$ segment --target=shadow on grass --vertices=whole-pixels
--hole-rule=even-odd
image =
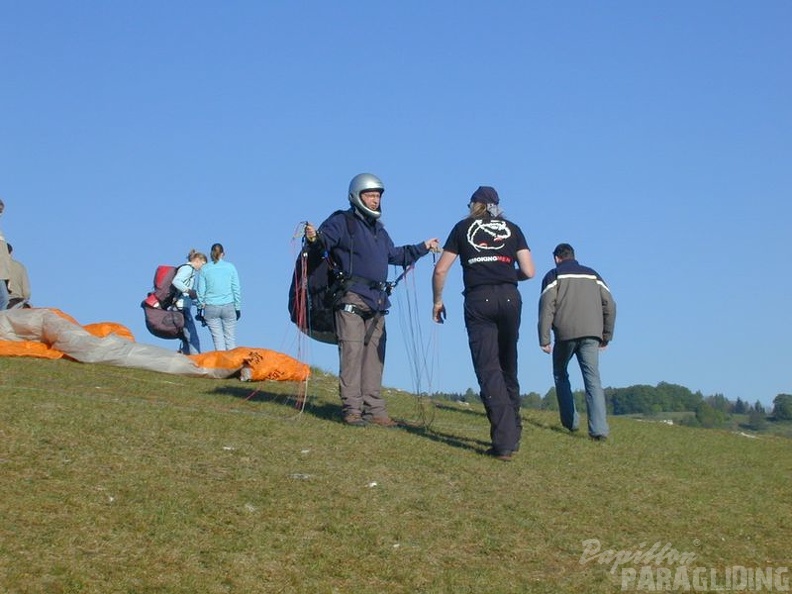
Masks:
[[[450,433],[438,431],[422,425],[401,422],[399,428],[413,435],[460,449],[481,453],[491,445],[488,441],[456,435]],[[213,389],[212,394],[228,396],[246,401],[276,404],[293,408],[297,407],[300,398],[297,394],[281,393],[257,389],[253,386],[224,386]],[[321,403],[314,403],[310,396],[303,412],[324,420],[343,424],[341,404]],[[437,408],[451,412],[480,417],[486,416],[484,411],[472,410],[441,404],[434,404]],[[376,427],[368,427],[373,430],[383,430]]]
[[[399,424],[401,428],[411,434],[452,447],[475,452],[481,454],[491,446],[491,442],[440,431],[432,428],[432,423],[420,424],[403,421]],[[471,409],[441,402],[435,402],[431,405],[437,409],[452,413],[478,417],[486,417],[485,411],[480,409]]]
[[[551,431],[565,435],[574,438],[587,438],[586,431],[578,431],[572,432],[560,425],[556,424],[550,424],[541,420],[531,417],[527,417],[523,416],[523,424],[531,425],[537,428]]]
[[[434,403],[435,408],[442,410],[458,413],[477,416],[486,416],[486,412],[482,409],[476,410],[465,407],[461,407],[458,405],[452,405],[446,404],[439,402]]]
[[[300,407],[301,397],[299,393],[289,393],[275,392],[257,389],[252,386],[248,387],[234,386],[216,387],[212,392],[216,394],[228,396],[250,402],[255,402],[275,404],[294,409]],[[341,405],[328,403],[314,404],[310,395],[304,409],[304,413],[326,420],[342,423],[341,416]]]
[[[399,425],[401,429],[411,434],[453,447],[465,450],[475,451],[481,453],[482,448],[486,449],[490,447],[491,443],[478,439],[465,437],[448,433],[441,432],[424,426],[403,423]]]
[[[223,386],[212,390],[212,394],[225,395],[244,400],[254,402],[272,402],[281,399],[297,399],[294,395],[264,391],[250,387]]]

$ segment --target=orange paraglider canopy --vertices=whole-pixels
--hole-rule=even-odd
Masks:
[[[160,347],[136,343],[132,332],[123,325],[112,322],[97,323],[81,326],[74,318],[57,309],[33,308],[0,311],[0,356],[18,356],[54,359],[65,357],[78,361],[140,368],[183,375],[222,378],[238,375],[245,381],[275,380],[280,381],[305,381],[310,375],[309,366],[281,352],[258,348],[239,347],[231,351],[214,351],[189,357]]]

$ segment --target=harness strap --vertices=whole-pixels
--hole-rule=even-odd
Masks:
[[[361,284],[371,289],[383,291],[390,295],[396,284],[395,282],[381,281],[376,281],[356,275],[349,275],[342,272],[338,272],[337,275],[345,284],[345,286],[351,284]]]
[[[393,290],[413,267],[411,264],[411,266],[405,267],[400,275],[394,281],[376,281],[355,275],[347,275],[342,272],[337,273],[344,282],[353,282],[367,285],[369,288],[376,289],[386,292],[390,296]]]
[[[358,315],[365,321],[373,318],[377,318],[387,314],[388,310],[374,312],[370,311],[366,311],[353,304],[345,304],[338,308],[339,310]],[[364,337],[364,345],[367,346],[370,341],[371,337],[376,326],[376,323],[372,323],[368,328]]]
[[[361,317],[363,320],[367,320],[371,318],[375,315],[374,312],[364,310],[357,306],[353,304],[344,304],[338,308],[340,311],[344,311],[349,313],[353,313]]]

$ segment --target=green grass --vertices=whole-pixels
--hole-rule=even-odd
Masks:
[[[335,376],[316,371],[308,386],[308,405],[301,415],[294,405],[295,384],[206,380],[64,361],[0,358],[0,592],[23,593],[408,593],[620,592],[611,564],[581,561],[584,539],[599,539],[603,549],[634,550],[659,542],[696,555],[695,567],[787,567],[791,526],[792,443],[770,435],[751,440],[734,432],[697,429],[611,417],[612,440],[599,444],[562,430],[554,413],[525,410],[522,449],[511,464],[480,455],[488,446],[488,424],[480,406],[433,405],[396,390],[387,390],[390,414],[415,423],[405,429],[354,428],[341,425]]]

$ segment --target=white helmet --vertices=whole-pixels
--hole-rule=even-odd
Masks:
[[[381,205],[379,210],[373,210],[367,207],[361,199],[360,194],[367,191],[378,191],[384,194],[384,185],[380,179],[373,174],[363,173],[355,176],[351,181],[349,187],[349,202],[364,215],[377,220],[381,214]]]

